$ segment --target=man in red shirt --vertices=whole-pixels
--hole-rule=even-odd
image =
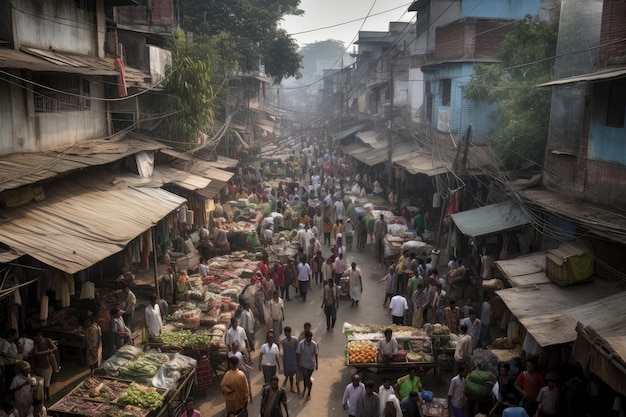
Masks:
[[[546,385],[543,376],[536,370],[537,360],[533,358],[526,360],[526,371],[521,373],[517,378],[514,385],[516,389],[522,397],[523,401],[523,407],[529,416],[534,416],[538,406],[537,397],[541,388]]]

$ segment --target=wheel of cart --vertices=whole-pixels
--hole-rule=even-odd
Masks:
[[[339,297],[344,297],[349,298],[350,296],[350,285],[349,278],[347,277],[343,277],[340,279],[339,292]]]

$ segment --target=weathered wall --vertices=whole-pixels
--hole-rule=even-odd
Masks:
[[[82,140],[105,136],[107,132],[106,111],[104,102],[91,99],[91,108],[87,110],[46,113],[33,112],[33,93],[25,93],[24,89],[4,82],[0,82],[0,139],[0,154],[7,154],[19,152],[32,152],[70,145]],[[103,77],[91,78],[91,97],[103,97]]]
[[[90,11],[79,8],[74,0],[60,0],[56,1],[36,0],[26,0],[19,2],[19,8],[14,10],[17,32],[17,41],[20,46],[28,46],[46,50],[50,49],[94,56],[98,56],[97,44],[95,11]]]
[[[621,164],[595,160],[587,160],[586,173],[587,172],[584,196],[587,200],[598,203],[607,205],[622,206],[626,203],[626,166]]]
[[[463,0],[461,3],[461,17],[477,17],[500,18],[511,18],[518,19],[522,18],[526,15],[539,16],[540,0]]]

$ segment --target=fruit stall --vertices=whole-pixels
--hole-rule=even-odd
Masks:
[[[49,415],[60,417],[76,416],[99,417],[178,417],[184,410],[184,401],[190,394],[196,380],[196,370],[197,362],[192,358],[176,353],[166,353],[151,351],[144,353],[140,348],[128,345],[123,347],[92,374],[88,376],[68,394],[47,409]]]
[[[440,335],[434,335],[434,327],[429,330],[421,329],[409,326],[362,324],[344,323],[343,332],[348,341],[346,348],[346,365],[351,366],[364,373],[373,368],[382,371],[387,370],[391,371],[405,369],[409,366],[415,366],[427,373],[432,368],[436,374],[440,374],[439,363],[437,356],[438,349],[441,339]],[[378,358],[378,342],[385,337],[383,333],[386,328],[392,328],[393,336],[398,342],[398,354],[392,362],[380,362]],[[445,328],[437,328],[437,332],[444,332]]]

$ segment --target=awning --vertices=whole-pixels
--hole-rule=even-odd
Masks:
[[[621,67],[619,68],[606,69],[604,70],[590,73],[571,77],[564,78],[541,84],[537,85],[538,88],[543,87],[547,87],[551,86],[593,81],[604,80],[626,76],[626,67]]]
[[[626,342],[626,324],[623,319],[626,312],[626,292],[621,292],[596,299],[589,298],[587,302],[547,314],[520,319],[520,323],[530,332],[539,344],[543,347],[574,342],[577,336],[576,326],[579,321],[586,326],[591,326],[600,334],[609,337],[617,336],[616,330],[621,330],[620,334]],[[621,352],[626,355],[626,344]]]
[[[342,146],[341,148],[343,153],[353,156],[359,153],[365,152],[374,150],[373,149],[373,148],[367,145],[365,145],[361,143],[354,143],[347,146]]]
[[[118,76],[119,72],[115,69],[114,58],[101,58],[89,55],[76,54],[31,48],[22,48],[22,52],[12,49],[0,49],[0,68],[27,69],[38,72],[61,72],[86,75]],[[133,86],[146,87],[151,85],[151,78],[150,74],[131,67],[124,66],[125,74],[125,79],[128,85]]]
[[[516,204],[509,202],[504,202],[486,206],[479,208],[453,214],[451,216],[454,222],[461,232],[467,236],[476,237],[482,236],[524,226],[530,223],[527,217]]]
[[[570,195],[566,195],[547,190],[539,189],[526,189],[519,190],[519,194],[527,201],[542,208],[547,212],[552,214],[559,215],[578,223],[582,226],[596,234],[615,241],[621,244],[626,240],[626,218],[622,215],[603,206],[585,201],[579,200]]]
[[[211,181],[211,179],[204,176],[197,175],[168,166],[158,166],[154,168],[152,178],[160,178],[164,184],[173,184],[178,186],[187,190],[193,191],[207,187]]]
[[[447,163],[441,161],[437,158],[430,155],[420,153],[412,149],[411,151],[399,154],[393,154],[392,159],[393,163],[405,169],[409,173],[414,175],[417,174],[424,174],[429,176],[433,176],[447,172],[450,170]]]
[[[216,180],[211,182],[208,186],[202,189],[196,190],[197,194],[208,199],[212,199],[219,196],[221,189],[226,186],[226,182]]]
[[[119,188],[98,178],[83,178],[57,182],[52,189],[47,190],[45,200],[2,212],[3,217],[7,219],[0,228],[0,242],[17,252],[27,254],[50,266],[69,273],[73,273],[83,270],[104,259],[122,250],[133,239],[156,224],[160,220],[184,203],[185,199],[158,188],[137,188],[129,187]]]
[[[572,358],[580,363],[585,372],[589,371],[595,374],[617,392],[626,395],[626,323],[624,323],[622,311],[622,315],[613,314],[613,320],[609,320],[614,324],[610,333],[604,330],[597,330],[590,325],[585,325],[581,322],[577,323],[576,330],[577,336],[572,353]],[[625,300],[621,300],[621,306],[625,305]],[[615,323],[615,319],[619,320],[619,323]]]
[[[364,128],[365,128],[365,124],[360,124],[355,126],[347,128],[331,135],[335,141],[339,141],[355,134]]]
[[[365,143],[373,147],[376,147],[379,140],[378,140],[380,136],[379,132],[378,132],[374,130],[368,130],[370,131],[358,132],[354,135],[364,143]]]
[[[165,145],[136,139],[125,138],[115,141],[104,139],[87,140],[65,148],[52,151],[14,154],[2,156],[0,160],[0,191],[12,189],[52,178],[58,175],[92,166],[105,165],[142,151],[153,151],[165,147]]]
[[[551,283],[546,274],[546,252],[538,252],[526,256],[522,256],[514,259],[494,261],[495,265],[512,287],[516,287],[537,284]]]

